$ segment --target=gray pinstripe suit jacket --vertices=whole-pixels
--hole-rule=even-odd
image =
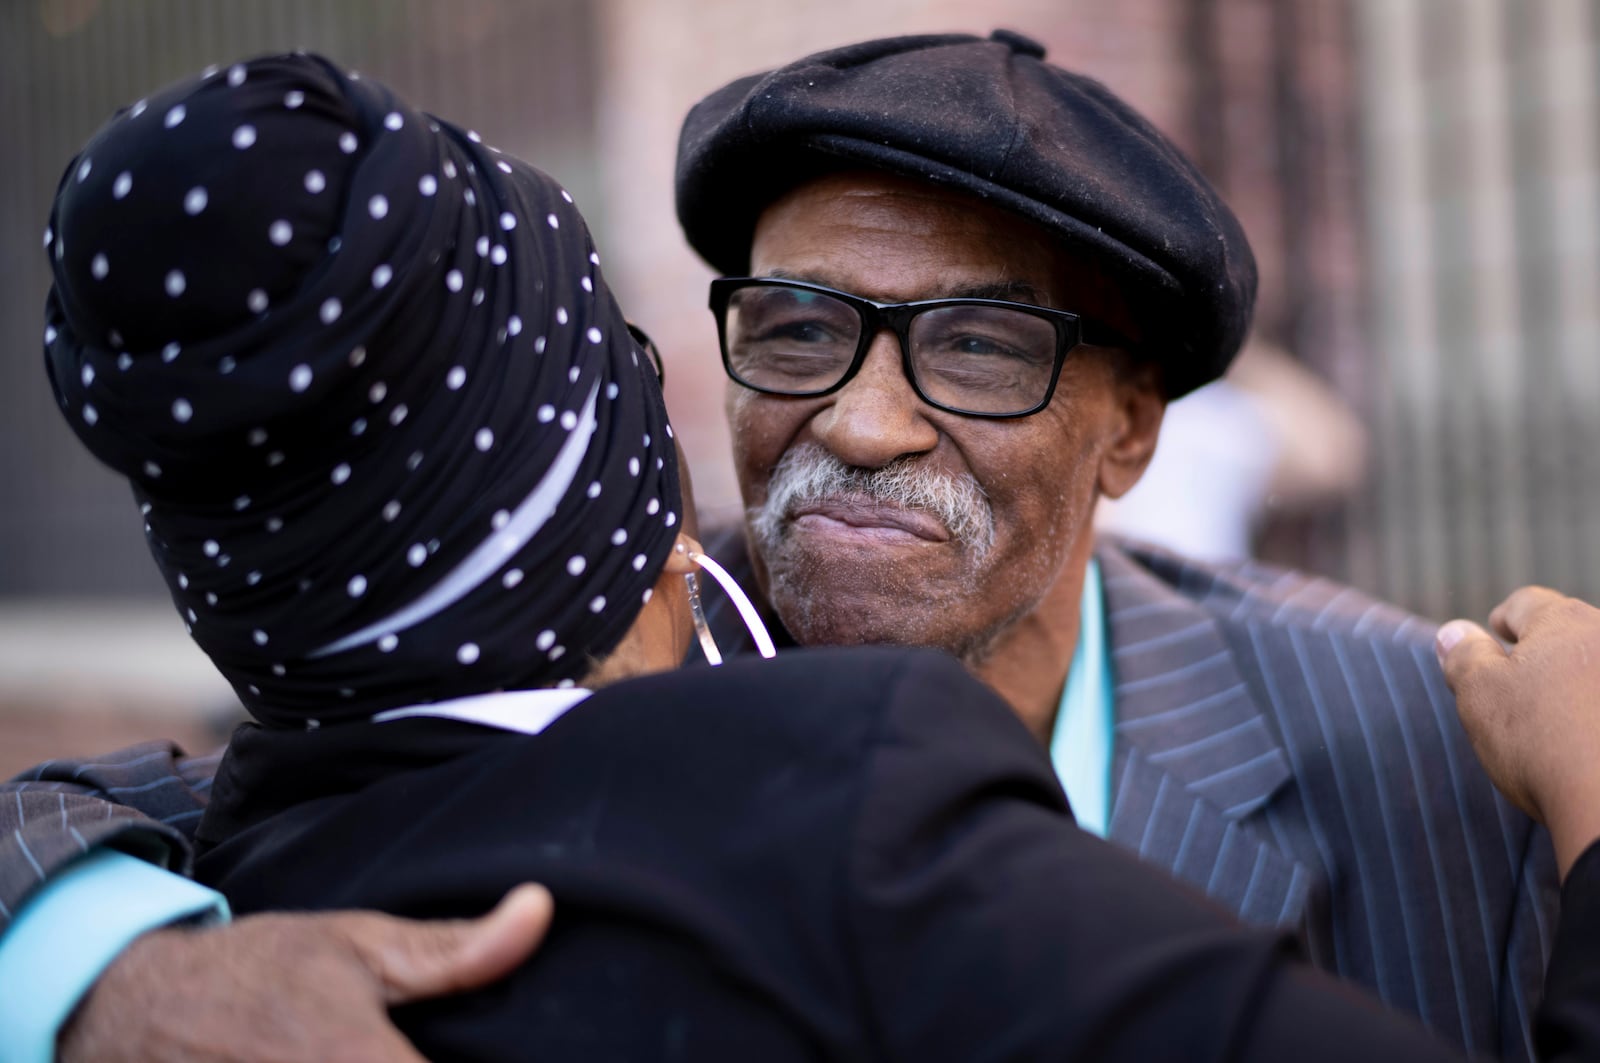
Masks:
[[[1432,652],[1433,627],[1327,582],[1256,566],[1220,570],[1188,565],[1173,557],[1101,550],[1116,677],[1117,720],[1111,838],[1208,892],[1249,921],[1300,926],[1314,962],[1374,988],[1382,998],[1475,1050],[1531,1059],[1530,1029],[1554,930],[1559,888],[1548,836],[1495,793],[1470,750]]]
[[[1117,688],[1111,838],[1206,892],[1250,922],[1296,927],[1315,963],[1360,982],[1471,1050],[1531,1059],[1530,1031],[1555,924],[1557,881],[1547,836],[1496,795],[1470,752],[1432,654],[1431,626],[1335,585],[1263,566],[1205,567],[1166,554],[1106,542],[1099,548]],[[6,920],[43,877],[89,846],[106,843],[153,853],[186,871],[189,838],[204,807],[214,758],[180,759],[171,746],[144,745],[94,763],[54,762],[29,773],[0,799],[0,921]],[[726,650],[745,638],[734,611],[712,604],[711,619]],[[749,576],[740,537],[724,535],[710,550],[738,575]]]

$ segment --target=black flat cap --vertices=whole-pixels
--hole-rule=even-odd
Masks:
[[[967,191],[1034,221],[1098,263],[1130,299],[1140,331],[1140,353],[1162,364],[1168,396],[1177,397],[1221,375],[1237,351],[1249,326],[1256,287],[1255,263],[1241,226],[1214,189],[1174,144],[1098,82],[1045,63],[1042,45],[1002,29],[987,39],[966,35],[928,35],[877,40],[815,54],[772,72],[745,77],[706,97],[690,111],[680,137],[676,178],[678,217],[693,248],[723,274],[747,273],[754,222],[765,208],[790,189],[826,172],[860,168],[883,170]]]

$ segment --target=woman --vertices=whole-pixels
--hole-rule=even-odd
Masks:
[[[1281,934],[1236,929],[1201,900],[1075,829],[1045,756],[1006,707],[944,656],[908,650],[817,651],[680,670],[697,616],[695,567],[710,564],[683,526],[691,505],[653,368],[610,297],[580,214],[551,179],[315,57],[262,59],[167,89],[119,115],[67,169],[52,216],[48,364],[64,414],[93,453],[132,480],[158,564],[191,631],[260,723],[235,736],[202,830],[201,873],[240,909],[370,907],[418,917],[478,913],[524,880],[547,882],[561,905],[542,955],[498,987],[398,1012],[399,1024],[432,1058],[979,1059],[1449,1058],[1418,1029],[1293,964]],[[1551,985],[1568,1006],[1548,1028],[1592,1049],[1595,1001]],[[1600,861],[1586,854],[1571,879],[1587,903]],[[1567,939],[1594,937],[1594,913],[1579,903]]]

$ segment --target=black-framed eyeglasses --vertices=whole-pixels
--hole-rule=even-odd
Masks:
[[[887,329],[898,337],[904,373],[916,394],[929,405],[958,414],[994,418],[1022,417],[1037,412],[1051,401],[1066,355],[1081,343],[1125,347],[1129,342],[1109,330],[1067,311],[996,299],[958,298],[882,303],[810,283],[771,278],[729,277],[712,281],[709,305],[716,318],[725,370],[735,382],[759,392],[812,398],[840,390],[859,370],[876,335]]]
[[[652,360],[660,385],[664,386],[664,364],[659,351],[653,341],[643,329],[631,322],[626,322],[626,326],[633,339],[647,354]]]

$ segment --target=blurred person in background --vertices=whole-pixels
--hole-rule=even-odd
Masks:
[[[1003,31],[988,40],[951,36],[876,41],[820,55],[714,92],[688,117],[679,162],[679,214],[692,244],[727,277],[715,286],[738,468],[751,527],[712,546],[757,583],[784,632],[802,645],[888,641],[946,648],[1003,697],[1050,754],[1080,823],[1193,884],[1250,922],[1295,929],[1318,964],[1366,985],[1462,1046],[1525,1058],[1554,920],[1556,874],[1547,836],[1493,792],[1471,754],[1432,656],[1430,625],[1323,582],[1259,567],[1214,568],[1093,540],[1094,501],[1127,492],[1151,458],[1165,403],[1219,376],[1247,331],[1256,275],[1242,232],[1212,189],[1166,140],[1100,86],[1047,64],[1037,43]],[[91,766],[53,765],[38,774],[81,788],[61,818],[57,791],[22,784],[12,845],[0,858],[30,890],[37,881],[18,845],[61,837],[63,817],[107,814],[92,787],[192,828],[209,763],[182,765],[149,750]],[[182,863],[183,834],[116,812],[128,837],[154,837]]]
[[[1275,344],[1248,341],[1225,376],[1168,405],[1162,424],[1161,443],[1139,482],[1119,499],[1102,498],[1095,517],[1098,530],[1155,544],[1196,559],[1237,562],[1253,556],[1255,537],[1267,515],[1292,516],[1332,505],[1359,489],[1365,474],[1366,432],[1352,410],[1325,384]]]

